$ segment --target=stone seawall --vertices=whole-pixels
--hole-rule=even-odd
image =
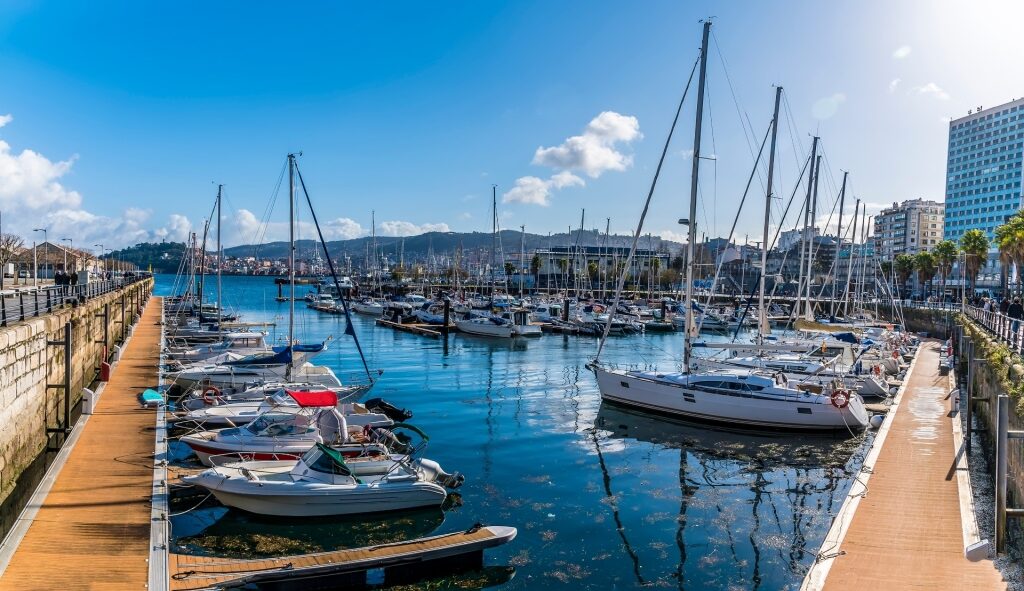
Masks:
[[[149,279],[101,296],[97,296],[73,307],[69,305],[44,315],[0,328],[0,502],[5,504],[19,483],[19,479],[29,466],[37,466],[47,447],[63,444],[62,429],[70,429],[72,425],[65,425],[65,394],[62,386],[65,381],[65,346],[52,343],[64,340],[66,324],[71,323],[71,350],[70,401],[73,409],[82,401],[83,390],[97,379],[106,344],[107,360],[112,359],[115,346],[121,343],[140,313],[140,306],[146,302],[152,290],[153,280]]]

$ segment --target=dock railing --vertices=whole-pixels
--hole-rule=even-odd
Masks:
[[[11,323],[19,322],[48,313],[66,304],[83,303],[89,299],[113,292],[143,280],[149,279],[150,275],[137,275],[135,276],[96,281],[83,284],[46,286],[33,289],[21,289],[14,293],[0,295],[0,326],[7,326]]]

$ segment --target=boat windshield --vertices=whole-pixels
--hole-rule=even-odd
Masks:
[[[273,425],[279,426],[283,428],[291,421],[295,419],[296,415],[287,414],[265,413],[249,423],[244,428],[254,434],[259,434],[267,430]]]
[[[311,470],[323,473],[336,475],[351,476],[352,472],[343,459],[341,454],[335,450],[318,443],[317,445],[303,456],[303,461],[308,465]]]

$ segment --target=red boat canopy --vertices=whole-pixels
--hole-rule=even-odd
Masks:
[[[337,405],[338,401],[337,395],[335,392],[327,390],[323,391],[296,391],[286,390],[287,394],[297,402],[300,407],[332,407]]]

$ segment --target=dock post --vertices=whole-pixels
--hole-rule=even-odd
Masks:
[[[966,453],[970,454],[972,446],[973,417],[974,377],[974,344],[972,339],[965,344],[966,352],[965,360],[967,365],[967,381],[966,390],[967,390],[965,415],[965,445]]]
[[[563,302],[562,315],[562,319],[564,322],[568,322],[569,316],[569,307],[570,299],[564,299]]]
[[[996,417],[997,428],[996,447],[995,486],[995,519],[994,530],[996,541],[996,554],[1005,552],[1006,523],[1007,480],[1008,453],[1008,429],[1009,397],[1002,393],[998,398]]]
[[[446,338],[449,334],[450,310],[451,304],[450,298],[446,296],[443,300],[443,322],[441,332]]]

